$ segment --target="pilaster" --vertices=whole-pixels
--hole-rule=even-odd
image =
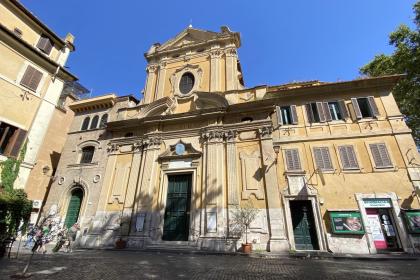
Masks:
[[[232,90],[238,89],[237,84],[238,84],[237,77],[237,53],[235,48],[230,48],[225,50],[226,58],[226,89],[227,91]]]
[[[225,232],[226,210],[224,202],[225,201],[224,180],[225,180],[224,173],[224,164],[225,160],[224,155],[223,139],[224,135],[223,131],[214,130],[212,131],[206,131],[202,133],[202,137],[205,147],[206,168],[204,171],[205,173],[203,179],[204,193],[203,206],[205,209],[204,221],[205,226],[204,231],[207,236],[225,236]]]
[[[164,91],[166,75],[166,62],[161,62],[159,65],[158,70],[158,74],[156,90],[154,99],[153,101],[160,99],[160,98],[164,97]]]
[[[216,92],[221,90],[220,87],[220,58],[222,53],[221,53],[220,49],[214,49],[210,51],[210,67],[211,71],[210,84],[210,92]]]
[[[285,226],[284,215],[281,200],[281,196],[278,185],[277,168],[277,157],[273,149],[272,136],[272,127],[264,127],[259,129],[259,133],[261,144],[262,164],[266,167],[264,175],[267,197],[266,197],[269,222],[270,235],[269,246],[269,250],[272,252],[289,250],[289,244],[286,238],[285,231]]]
[[[148,65],[146,69],[147,75],[146,83],[146,87],[144,95],[145,103],[147,104],[152,102],[153,100],[155,89],[156,71],[158,67],[157,65]]]

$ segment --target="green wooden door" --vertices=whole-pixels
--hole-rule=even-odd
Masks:
[[[164,220],[163,236],[162,239],[164,240],[177,241],[188,240],[189,226],[190,196],[191,198],[191,175],[173,175],[168,177],[168,188],[167,197]]]
[[[311,202],[302,200],[303,201],[290,201],[290,206],[292,219],[293,229],[295,244],[297,250],[318,250],[319,248],[316,232],[315,224],[313,215]]]
[[[76,222],[77,222],[80,210],[83,197],[83,191],[79,188],[72,191],[70,200],[64,225],[68,228],[72,227]]]

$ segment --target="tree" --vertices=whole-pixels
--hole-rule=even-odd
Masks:
[[[230,227],[233,234],[241,234],[241,235],[245,234],[245,244],[248,244],[248,240],[247,238],[248,234],[248,230],[251,224],[256,218],[258,214],[259,210],[254,207],[252,200],[248,200],[248,202],[243,202],[242,207],[238,206],[235,208],[230,219]]]
[[[368,76],[373,77],[384,75],[401,74],[406,74],[397,84],[393,91],[395,99],[401,111],[406,117],[407,125],[412,129],[414,138],[417,145],[420,146],[420,0],[414,4],[413,8],[415,15],[414,21],[415,27],[414,31],[405,25],[400,25],[397,30],[391,33],[389,37],[389,44],[395,47],[394,52],[390,55],[381,54],[376,55],[374,59],[360,69],[361,73]]]

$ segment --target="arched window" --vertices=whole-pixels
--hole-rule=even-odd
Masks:
[[[93,146],[85,146],[87,147],[83,147],[82,150],[81,156],[80,163],[91,163],[92,161],[95,149],[95,147]]]
[[[90,129],[96,129],[98,125],[99,120],[99,116],[97,115],[95,115],[92,120],[90,127]]]
[[[181,78],[179,86],[180,90],[181,93],[186,94],[190,92],[193,88],[195,79],[194,80],[194,76],[192,73],[186,72],[188,73],[183,74]]]
[[[106,127],[106,126],[108,119],[108,114],[104,114],[101,118],[100,125],[101,128]]]
[[[81,130],[87,130],[89,126],[90,121],[90,117],[86,117],[83,121],[81,128]]]

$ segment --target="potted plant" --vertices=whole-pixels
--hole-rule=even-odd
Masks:
[[[249,202],[242,203],[241,207],[237,206],[232,216],[231,221],[232,225],[232,229],[238,233],[242,236],[245,234],[245,243],[242,243],[242,252],[249,254],[252,250],[252,243],[248,243],[248,230],[251,224],[255,219],[259,211],[254,206],[251,200],[247,201]]]
[[[118,249],[122,249],[126,248],[127,242],[121,238],[122,234],[123,223],[120,223],[120,236],[115,242],[115,248]]]

